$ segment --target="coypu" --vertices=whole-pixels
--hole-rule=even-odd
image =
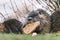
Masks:
[[[15,19],[10,19],[6,21],[4,21],[3,25],[4,23],[5,29],[4,27],[4,32],[8,33],[12,33],[10,32],[15,33],[22,33],[22,26],[23,24],[19,21]]]
[[[51,32],[55,32],[60,31],[60,11],[58,10],[54,12],[51,16]]]
[[[40,21],[40,25],[34,30],[34,32],[41,33],[49,33],[50,31],[51,24],[50,26],[51,22],[49,21],[51,21],[50,17],[48,13],[45,13],[47,12],[41,9],[36,9],[38,10],[35,10],[29,13],[28,19],[28,23],[33,22]]]

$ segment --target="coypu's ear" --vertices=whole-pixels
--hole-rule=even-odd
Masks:
[[[43,9],[37,9],[37,10],[39,14],[46,13]]]

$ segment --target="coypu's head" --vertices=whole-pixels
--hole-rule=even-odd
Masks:
[[[28,17],[28,21],[37,21],[44,20],[48,20],[49,19],[50,21],[50,17],[49,14],[45,12],[45,11],[41,9],[37,9],[37,10],[30,12]]]
[[[50,29],[50,17],[48,13],[46,13],[47,12],[41,9],[37,9],[37,10],[30,12],[29,16],[28,16],[28,23],[30,23],[30,22],[37,22],[37,21],[40,21],[40,25],[36,28],[36,30],[35,30],[36,32],[49,32],[50,30],[49,29]],[[47,27],[45,28],[45,27]],[[47,28],[47,29],[46,29]]]

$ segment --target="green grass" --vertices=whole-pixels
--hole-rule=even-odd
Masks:
[[[0,40],[60,40],[60,36],[56,36],[56,34],[55,33],[51,34],[53,33],[42,35],[44,34],[38,34],[37,36],[33,36],[30,34],[31,35],[21,34],[12,34],[0,33]]]

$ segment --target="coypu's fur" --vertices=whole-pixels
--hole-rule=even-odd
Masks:
[[[34,32],[41,33],[49,33],[50,31],[50,27],[51,21],[50,23],[50,18],[49,14],[45,12],[45,11],[41,9],[37,9],[37,10],[31,12],[28,17],[28,23],[33,22],[40,21],[40,26],[37,27]]]
[[[4,28],[5,28],[3,24],[4,23],[0,23],[0,32],[4,32]]]
[[[55,11],[51,16],[51,23],[52,21],[51,26],[51,31],[54,32],[60,31],[60,11]]]
[[[10,32],[15,33],[22,33],[22,26],[23,24],[19,21],[15,19],[10,19],[8,20],[3,23],[5,27],[4,30],[4,32],[8,33],[12,33]]]

